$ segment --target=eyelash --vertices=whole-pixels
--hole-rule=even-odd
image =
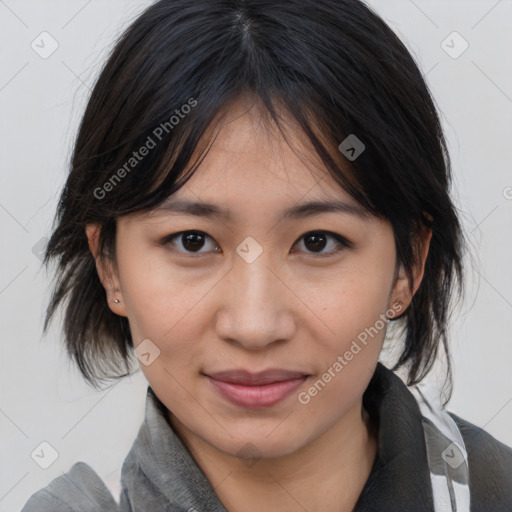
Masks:
[[[342,236],[332,232],[323,230],[313,230],[305,233],[293,244],[295,245],[309,235],[322,234],[334,239],[338,242],[339,246],[334,250],[324,253],[309,252],[308,254],[314,257],[324,257],[331,256],[338,253],[344,249],[353,247],[353,244]],[[165,236],[159,243],[160,245],[165,246],[171,243],[175,239],[186,234],[192,233],[204,235],[212,240],[214,239],[204,232],[197,230],[187,230]],[[183,251],[179,250],[180,253],[193,257],[198,257],[207,253],[203,252]]]

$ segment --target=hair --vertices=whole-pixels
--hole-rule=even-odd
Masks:
[[[433,234],[421,284],[405,312],[394,320],[403,330],[403,345],[393,370],[406,366],[408,385],[419,383],[430,370],[442,345],[447,356],[450,393],[452,380],[447,328],[455,281],[460,295],[463,287],[463,250],[465,242],[458,216],[450,197],[451,169],[447,146],[434,102],[421,72],[408,50],[386,23],[362,1],[349,0],[159,0],[150,6],[124,31],[112,49],[91,92],[73,148],[69,175],[62,192],[43,263],[57,260],[55,281],[44,324],[45,333],[58,308],[64,307],[63,333],[68,355],[75,361],[85,380],[96,387],[98,381],[129,376],[133,343],[127,319],[110,312],[84,229],[88,223],[100,224],[99,253],[115,263],[116,219],[122,215],[153,210],[187,181],[202,160],[192,155],[203,157],[211,140],[210,127],[222,124],[222,114],[234,99],[245,93],[257,99],[273,122],[281,128],[279,111],[288,112],[336,182],[373,215],[391,221],[398,262],[404,266],[412,290],[413,265],[419,259],[417,236],[430,228]],[[351,133],[364,143],[364,151],[354,160],[344,157],[338,147]],[[142,158],[133,156],[143,145],[147,150]]]

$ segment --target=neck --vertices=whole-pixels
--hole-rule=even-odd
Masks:
[[[372,433],[369,417],[360,401],[351,411],[318,438],[292,453],[276,458],[264,458],[243,464],[238,458],[220,451],[192,433],[173,415],[169,413],[169,419],[173,427],[190,451],[210,482],[220,500],[228,512],[252,512],[276,509],[285,512],[310,511],[334,512],[352,511],[371,471],[377,452],[377,439]]]

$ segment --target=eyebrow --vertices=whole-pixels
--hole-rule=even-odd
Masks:
[[[347,203],[342,201],[332,200],[328,201],[312,201],[292,206],[286,209],[281,215],[278,220],[302,219],[325,213],[339,213],[356,217],[364,220],[371,217],[371,213],[361,206]],[[159,211],[190,215],[202,217],[222,219],[228,221],[232,220],[232,215],[229,209],[210,203],[173,199],[169,199],[160,205],[156,210]]]

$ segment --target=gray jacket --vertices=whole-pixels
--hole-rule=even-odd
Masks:
[[[378,428],[378,452],[373,468],[353,512],[452,512],[512,512],[512,449],[498,441],[485,431],[451,413],[444,412],[445,416],[459,434],[460,443],[453,443],[449,432],[438,425],[429,405],[417,400],[413,392],[390,370],[379,363],[363,398],[365,406]],[[148,385],[145,409],[145,419],[122,466],[120,504],[116,502],[105,484],[93,469],[83,462],[76,462],[68,472],[54,479],[49,485],[35,493],[25,505],[22,512],[226,512],[206,477],[164,416],[165,407]],[[463,452],[456,466],[449,458],[455,458]],[[446,499],[439,493],[439,489],[446,491]],[[463,496],[467,490],[467,502]]]

